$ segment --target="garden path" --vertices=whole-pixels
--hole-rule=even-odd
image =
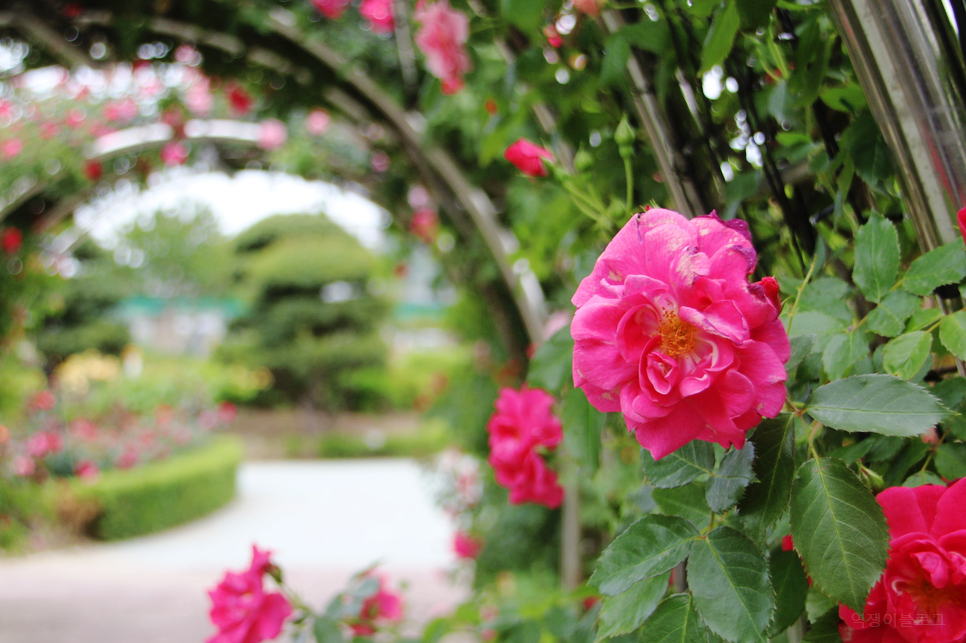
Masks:
[[[352,573],[378,561],[388,573],[393,584],[408,580],[406,595],[407,616],[420,622],[449,609],[466,594],[466,588],[452,583],[445,571],[456,566],[451,549],[453,528],[446,516],[434,506],[428,482],[415,461],[403,459],[382,460],[257,462],[247,463],[240,468],[238,496],[229,506],[202,520],[157,534],[117,543],[95,544],[0,561],[0,643],[200,643],[214,632],[206,617],[209,604],[205,589],[213,586],[227,569],[243,569],[249,561],[252,542],[272,550],[289,583],[312,605],[320,606],[343,587]]]

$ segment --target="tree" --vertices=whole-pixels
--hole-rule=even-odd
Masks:
[[[251,302],[250,312],[235,322],[230,340],[219,352],[223,359],[269,367],[275,379],[274,399],[262,401],[297,402],[319,408],[353,407],[356,400],[345,376],[356,369],[382,365],[387,350],[377,332],[387,312],[387,302],[369,293],[367,285],[376,265],[376,259],[351,236],[322,215],[275,215],[244,232],[235,240],[236,280]]]

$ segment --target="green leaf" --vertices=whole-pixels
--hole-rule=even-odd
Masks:
[[[888,220],[878,214],[874,214],[860,229],[855,240],[855,264],[853,279],[866,298],[878,304],[888,293],[895,283],[900,261],[898,235],[895,226]]]
[[[719,526],[704,538],[696,539],[688,564],[688,582],[692,590],[696,609],[711,630],[726,639],[733,642],[768,641],[765,632],[775,606],[773,591],[769,581],[767,562],[752,541],[738,531],[726,526]]]
[[[852,289],[849,285],[840,279],[832,277],[824,277],[810,282],[803,290],[799,304],[800,310],[819,312],[831,316],[845,324],[850,324],[853,319],[853,314],[846,302]]]
[[[702,474],[711,474],[714,466],[714,451],[711,444],[705,441],[693,440],[682,447],[659,460],[655,460],[646,449],[642,449],[641,453],[644,475],[653,486],[660,488],[671,488],[687,484]]]
[[[745,28],[753,30],[767,25],[770,18],[770,15],[778,0],[738,0],[736,2],[739,15],[741,19],[741,23]]]
[[[667,42],[669,33],[666,21],[653,22],[648,20],[626,25],[620,29],[620,33],[626,38],[628,42],[636,47],[655,54],[662,54],[666,52]]]
[[[652,514],[643,517],[632,524],[607,547],[600,557],[597,568],[589,581],[605,595],[614,596],[623,592],[639,581],[667,572],[687,557],[691,549],[692,542],[697,533],[696,528],[684,518]]]
[[[877,123],[869,110],[863,110],[855,119],[851,125],[843,132],[839,142],[842,150],[854,164],[856,173],[867,183],[873,185],[888,178],[894,174],[894,168],[891,153],[882,136]]]
[[[789,332],[790,337],[809,334],[825,334],[838,332],[845,328],[845,324],[840,320],[820,312],[812,311],[803,311],[797,313],[792,320]]]
[[[915,311],[907,323],[905,331],[910,332],[931,326],[938,322],[942,316],[941,311],[937,308],[928,308]]]
[[[740,21],[736,3],[732,0],[726,6],[714,19],[703,46],[700,69],[699,73],[707,72],[713,67],[722,63],[731,51],[739,26]]]
[[[883,348],[883,366],[886,371],[900,378],[907,380],[915,376],[931,356],[932,338],[931,334],[924,331],[916,331],[904,334],[889,341]]]
[[[600,625],[595,643],[610,637],[628,633],[637,629],[650,617],[666,594],[669,586],[670,571],[657,576],[637,582],[624,592],[614,597],[604,596],[599,614]]]
[[[752,462],[754,458],[754,444],[749,440],[741,450],[733,448],[726,452],[719,466],[712,476],[706,483],[706,498],[708,505],[714,512],[719,513],[723,512],[737,502],[744,490],[755,478],[752,468]]]
[[[923,296],[931,294],[937,287],[948,284],[960,282],[966,275],[966,250],[962,241],[958,240],[935,249],[917,258],[910,266],[902,282],[903,287],[911,293]]]
[[[791,351],[789,359],[785,366],[786,372],[790,375],[794,373],[805,358],[812,353],[815,335],[800,335],[790,338]]]
[[[344,643],[344,638],[338,622],[331,618],[324,616],[316,616],[313,626],[313,633],[317,643]]]
[[[807,577],[798,554],[793,551],[786,551],[778,550],[771,553],[768,564],[769,574],[776,599],[776,610],[768,632],[773,636],[784,631],[794,623],[804,611],[808,592],[808,584]]]
[[[808,413],[823,424],[839,430],[858,432],[868,431],[893,436],[912,436],[921,434],[952,413],[926,390],[919,386],[888,375],[873,374],[854,376],[825,385],[817,389],[810,400],[807,409]]]
[[[502,15],[511,23],[523,31],[535,31],[540,25],[543,19],[544,8],[544,4],[543,0],[501,0],[500,7]]]
[[[823,353],[823,364],[830,380],[837,380],[847,374],[850,368],[869,355],[869,344],[864,332],[860,330],[844,334],[838,334],[831,337]]]
[[[755,444],[756,456],[753,467],[758,481],[747,487],[738,512],[743,516],[754,517],[763,529],[775,523],[781,517],[789,503],[794,467],[794,424],[795,416],[791,414],[783,414],[774,419],[762,420],[750,439]]]
[[[601,441],[601,435],[607,416],[593,408],[581,389],[570,389],[564,397],[561,413],[561,421],[563,426],[565,447],[568,453],[575,457],[580,465],[589,476],[593,476],[597,471],[599,464],[599,453]]]
[[[662,514],[680,516],[687,519],[696,525],[704,525],[709,523],[712,513],[705,500],[705,486],[697,481],[686,485],[669,489],[653,489],[651,496]]]
[[[948,408],[955,410],[959,408],[962,404],[966,395],[966,378],[959,376],[940,381],[933,385],[931,392]]]
[[[527,380],[531,386],[543,388],[553,393],[559,392],[566,381],[572,377],[572,361],[574,342],[570,334],[570,328],[568,326],[561,329],[539,347],[530,363]]]
[[[791,530],[795,545],[813,582],[829,596],[861,613],[870,590],[884,569],[889,545],[889,535],[882,509],[875,498],[859,479],[842,461],[832,458],[807,461],[799,468],[793,483],[791,507]]]
[[[867,326],[872,332],[887,337],[893,337],[902,333],[907,319],[921,308],[921,298],[901,290],[896,290],[889,293],[882,301],[867,317]]]
[[[645,622],[640,634],[640,641],[648,643],[707,643],[707,630],[702,624],[696,611],[690,595],[679,594],[667,598],[662,601],[649,619]]]
[[[966,311],[961,310],[953,314],[945,316],[940,322],[939,331],[940,342],[953,354],[961,359],[966,359]]]
[[[541,636],[541,626],[537,621],[529,620],[525,620],[511,627],[502,639],[507,643],[539,643]]]
[[[820,96],[821,100],[829,107],[835,110],[850,113],[855,113],[865,108],[867,104],[864,93],[860,87],[855,83],[851,83],[841,87],[829,88],[821,91]]]
[[[939,445],[935,454],[935,465],[939,474],[945,478],[952,480],[962,478],[966,478],[966,444],[958,443],[947,443]]]
[[[941,485],[945,484],[941,478],[930,471],[921,470],[914,473],[905,480],[901,486],[911,488],[926,485],[931,485],[936,484]]]
[[[837,610],[825,614],[812,623],[808,633],[802,641],[802,643],[843,643],[839,631],[840,618]]]
[[[809,589],[806,600],[806,614],[809,622],[814,623],[823,615],[833,610],[837,619],[838,611],[838,603],[829,597],[813,584]]]
[[[601,66],[600,81],[602,85],[607,86],[617,84],[624,80],[626,66],[631,53],[629,41],[620,33],[616,33],[608,38],[605,47],[605,53]]]

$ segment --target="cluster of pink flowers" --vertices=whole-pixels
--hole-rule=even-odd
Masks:
[[[249,568],[241,573],[227,572],[221,582],[213,589],[208,592],[212,605],[209,614],[211,622],[218,628],[218,632],[208,639],[206,643],[257,643],[277,637],[280,633],[285,621],[292,614],[292,606],[283,593],[266,591],[263,578],[275,567],[270,560],[270,552],[260,550],[253,545],[253,557]]]
[[[895,487],[882,491],[877,498],[885,513],[890,535],[890,549],[886,569],[868,596],[862,616],[845,606],[839,608],[842,641],[856,643],[952,643],[966,640],[966,501],[966,478],[948,486],[926,485],[913,488]]]
[[[26,405],[27,426],[22,438],[5,440],[0,455],[10,460],[6,467],[14,476],[42,480],[49,476],[77,476],[87,480],[94,480],[102,469],[128,469],[141,464],[164,459],[175,452],[192,446],[205,439],[209,432],[232,422],[238,412],[232,403],[223,403],[217,408],[194,413],[161,405],[156,409],[153,417],[140,417],[118,408],[98,423],[82,417],[66,423],[61,412],[52,412],[58,399],[50,390],[43,390],[31,398]]]
[[[359,13],[367,22],[371,30],[376,34],[392,33],[395,28],[393,8],[393,0],[363,0],[359,8]],[[327,18],[334,20],[341,18],[351,0],[311,0],[314,8]]]
[[[562,429],[560,421],[552,412],[554,398],[544,390],[524,387],[518,391],[508,388],[502,388],[495,404],[495,411],[487,425],[491,452],[488,461],[493,468],[497,483],[510,490],[509,501],[514,504],[532,502],[552,508],[558,507],[563,499],[563,488],[559,485],[555,472],[549,469],[537,449],[554,449],[562,440]]]
[[[470,61],[465,46],[469,36],[469,20],[466,15],[451,8],[446,0],[428,4],[423,0],[419,1],[413,18],[422,25],[414,37],[417,47],[426,55],[426,66],[430,73],[440,79],[442,92],[446,94],[454,94],[464,87],[463,75],[470,69]]]
[[[785,329],[778,317],[781,306],[776,282],[771,277],[754,284],[748,281],[758,259],[744,221],[723,221],[714,214],[689,220],[678,213],[658,208],[634,215],[602,253],[591,274],[582,281],[572,301],[578,307],[570,329],[575,342],[573,366],[574,383],[600,412],[622,412],[628,427],[654,458],[661,458],[694,439],[742,447],[746,432],[766,417],[776,417],[785,401],[785,364],[791,350]]]

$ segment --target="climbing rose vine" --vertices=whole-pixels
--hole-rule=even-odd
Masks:
[[[561,421],[552,413],[553,397],[544,390],[524,387],[518,391],[508,388],[501,389],[499,397],[495,403],[496,412],[491,416],[487,426],[491,451],[488,461],[494,470],[497,483],[510,490],[509,501],[514,504],[532,502],[554,508],[559,506],[563,498],[563,489],[558,483],[556,474],[548,467],[536,449],[540,447],[552,449],[559,445],[562,439]]]
[[[889,528],[890,543],[888,563],[882,576],[870,593],[862,616],[845,606],[840,607],[842,641],[858,643],[942,643],[963,641],[966,637],[966,505],[966,478],[950,486],[926,485],[914,488],[894,487],[881,492],[877,498],[885,513]]]
[[[714,214],[688,219],[670,210],[654,209],[633,216],[609,244],[571,300],[578,307],[571,327],[575,343],[573,369],[574,385],[583,389],[591,403],[601,412],[621,412],[640,443],[657,460],[695,439],[743,447],[746,432],[765,417],[775,417],[784,405],[786,373],[782,364],[788,360],[791,346],[779,315],[777,285],[771,277],[754,284],[747,281],[758,259],[744,221],[723,221]]]

